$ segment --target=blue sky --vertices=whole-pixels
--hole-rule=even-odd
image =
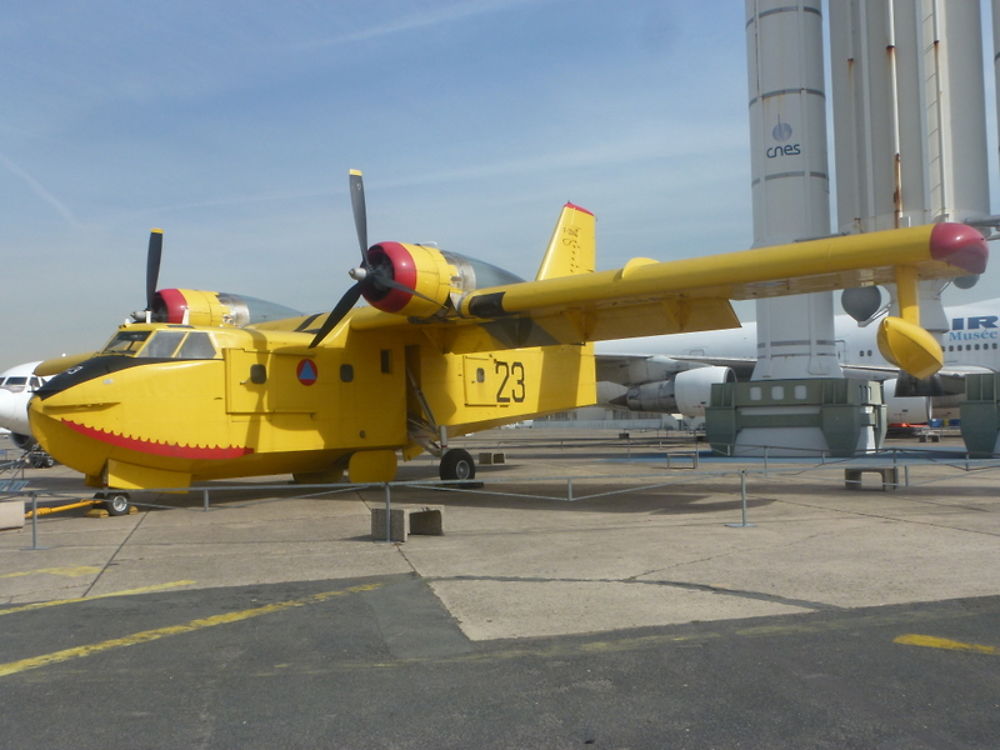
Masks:
[[[144,305],[145,250],[150,226],[166,230],[160,286],[215,289],[261,297],[309,311],[331,308],[350,282],[346,275],[357,254],[346,188],[349,167],[365,171],[370,240],[435,241],[442,247],[483,258],[526,276],[533,274],[562,202],[571,200],[597,213],[599,265],[608,269],[636,255],[667,259],[746,248],[752,239],[743,3],[579,0],[397,0],[174,2],[18,0],[5,6],[0,35],[7,70],[0,80],[0,178],[5,336],[0,366],[101,346],[125,314]]]

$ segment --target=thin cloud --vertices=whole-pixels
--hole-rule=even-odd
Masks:
[[[73,227],[78,229],[82,227],[81,223],[67,205],[55,196],[30,174],[12,161],[4,154],[0,152],[0,161],[9,172],[23,180],[29,187],[33,193],[51,206]]]
[[[369,40],[425,28],[450,24],[475,16],[504,11],[526,4],[532,0],[495,0],[491,3],[480,0],[466,0],[449,6],[408,14],[391,22],[324,39],[320,39],[305,43],[304,47],[320,47]]]
[[[594,168],[609,165],[622,166],[631,163],[703,156],[707,149],[717,154],[727,149],[737,151],[742,148],[745,136],[738,126],[715,128],[710,147],[705,144],[705,133],[694,128],[672,128],[668,123],[634,130],[611,139],[593,140],[590,145],[562,150],[536,151],[519,157],[490,161],[479,161],[465,166],[433,172],[422,172],[410,178],[403,178],[383,183],[383,187],[410,187],[416,185],[443,184],[470,179],[480,180],[492,177],[510,177],[578,168]]]

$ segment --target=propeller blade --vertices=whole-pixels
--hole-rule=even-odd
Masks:
[[[362,171],[351,169],[349,173],[349,185],[353,215],[362,257],[362,266],[368,268],[367,252],[368,244],[366,209]]]
[[[315,348],[334,328],[347,313],[348,311],[352,309],[359,299],[362,293],[362,282],[358,282],[348,289],[328,316],[326,320],[309,345],[309,348]]]
[[[159,228],[152,228],[150,234],[147,256],[146,283],[146,310],[152,310],[158,279],[162,252],[163,230]]]

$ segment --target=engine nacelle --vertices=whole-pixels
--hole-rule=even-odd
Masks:
[[[391,268],[387,275],[406,289],[375,284],[365,288],[364,297],[369,304],[382,311],[420,318],[429,317],[447,309],[453,309],[460,296],[476,289],[520,282],[524,280],[496,266],[458,254],[442,251],[432,246],[391,242],[383,242],[369,248],[367,255],[369,266],[381,269],[387,265]]]
[[[382,311],[423,318],[433,315],[448,305],[454,284],[461,281],[457,269],[450,265],[440,251],[433,247],[393,242],[385,242],[373,246],[366,251],[370,267],[380,269],[388,265],[391,270],[385,274],[408,290],[376,284],[365,288],[364,296],[368,303]]]
[[[887,424],[926,424],[930,422],[931,416],[931,399],[926,396],[896,396],[898,379],[890,379],[883,382],[883,398],[886,405],[886,418]]]
[[[150,321],[205,326],[231,326],[238,327],[267,321],[300,316],[301,312],[285,306],[248,296],[205,290],[177,289],[163,289],[156,292]]]
[[[629,410],[635,411],[673,413],[678,411],[675,397],[674,384],[673,380],[665,380],[652,382],[630,387],[625,395],[624,400]]]
[[[647,383],[630,388],[625,398],[628,409],[636,411],[680,413],[688,417],[697,417],[704,416],[705,408],[710,402],[712,385],[717,384],[735,382],[735,375],[729,367],[710,366],[697,368],[678,373],[673,379]]]
[[[11,440],[19,450],[26,451],[37,449],[38,444],[32,435],[13,432],[10,435]]]

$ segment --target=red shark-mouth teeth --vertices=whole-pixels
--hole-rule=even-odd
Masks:
[[[195,446],[166,443],[124,436],[113,432],[91,427],[68,420],[61,420],[62,424],[87,437],[112,445],[147,454],[177,458],[219,460],[236,458],[253,453],[253,448],[241,446]]]

